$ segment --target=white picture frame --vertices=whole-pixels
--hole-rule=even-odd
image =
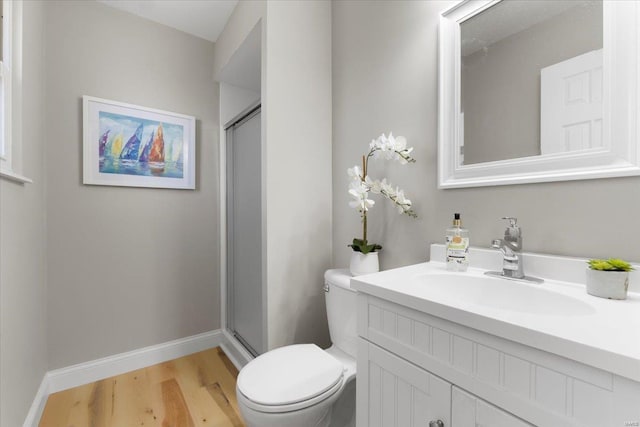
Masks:
[[[84,95],[83,100],[83,184],[95,185],[181,189],[195,189],[195,118],[187,115],[104,99]]]

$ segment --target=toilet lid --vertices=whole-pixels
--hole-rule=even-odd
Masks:
[[[270,351],[258,357],[246,365],[241,371],[237,379],[237,386],[239,391],[253,402],[264,405],[287,405],[311,399],[325,392],[334,386],[342,379],[343,367],[338,360],[313,344],[303,344],[283,347]]]

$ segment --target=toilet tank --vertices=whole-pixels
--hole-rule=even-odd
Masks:
[[[357,292],[350,287],[350,283],[351,275],[348,269],[333,269],[325,271],[325,294],[328,323],[331,340],[334,346],[353,357],[356,357],[357,338],[356,325],[357,297]]]

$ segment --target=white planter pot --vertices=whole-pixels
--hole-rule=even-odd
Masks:
[[[352,275],[355,276],[374,273],[379,271],[379,263],[378,252],[369,252],[368,254],[364,254],[360,252],[353,251],[351,257],[350,265],[349,268]]]
[[[587,269],[587,278],[586,282],[587,286],[587,293],[598,297],[621,300],[626,299],[629,282],[629,276],[628,272],[622,271],[602,271]]]

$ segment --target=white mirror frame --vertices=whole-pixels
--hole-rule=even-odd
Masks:
[[[438,186],[442,189],[601,178],[640,175],[640,1],[603,1],[604,30],[603,41],[603,147],[565,153],[535,156],[466,165],[461,164],[460,148],[461,138],[461,94],[460,23],[503,0],[466,0],[443,12],[440,18],[439,61],[438,166]]]

